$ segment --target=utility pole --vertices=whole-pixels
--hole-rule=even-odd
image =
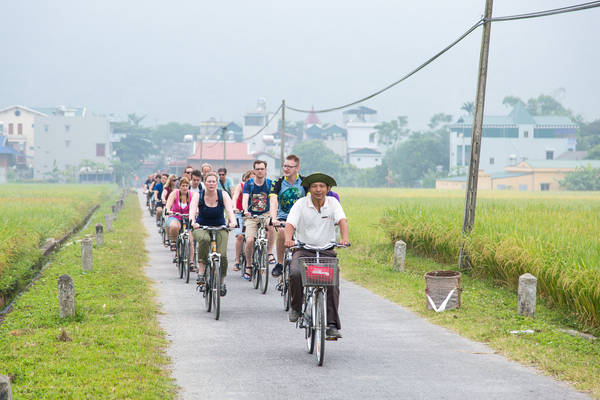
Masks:
[[[282,176],[283,174],[283,168],[284,160],[285,154],[284,156],[285,130],[285,99],[283,99],[281,108],[282,112],[281,133],[281,140],[280,161],[280,172]]]
[[[222,127],[223,143],[224,152],[223,159],[223,168],[226,168],[226,131],[227,127],[225,126]]]
[[[463,236],[459,257],[459,268],[466,268],[470,266],[470,260],[464,251],[464,238],[472,231],[475,215],[479,166],[482,131],[487,75],[490,38],[491,23],[493,0],[486,0],[485,11],[484,15],[485,21],[483,26],[482,39],[480,54],[478,79],[472,135],[470,161],[464,215],[463,226],[462,230]]]

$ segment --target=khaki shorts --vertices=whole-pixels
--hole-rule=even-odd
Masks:
[[[244,223],[246,239],[251,238],[256,238],[259,224],[259,220],[258,219],[245,217],[244,219]],[[264,216],[266,217],[261,217],[269,220],[269,216]]]

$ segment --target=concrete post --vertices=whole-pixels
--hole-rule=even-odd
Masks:
[[[114,221],[118,220],[117,219],[117,213],[118,215],[117,207],[118,206],[114,205],[112,207],[111,205],[112,211],[112,216]]]
[[[105,217],[105,223],[107,232],[111,232],[113,231],[111,215],[110,214],[106,214]]]
[[[58,292],[60,311],[60,317],[63,318],[75,315],[75,300],[74,283],[72,278],[68,274],[64,274],[58,278]]]
[[[405,263],[406,251],[406,243],[401,240],[395,242],[394,251],[394,269],[398,271],[403,272]]]
[[[1,375],[0,376],[0,400],[12,400],[12,393],[11,389],[10,380],[7,376]]]
[[[96,237],[97,247],[100,247],[104,245],[103,226],[103,225],[99,223],[97,224],[96,225]]]
[[[88,271],[92,270],[93,263],[92,254],[92,238],[86,238],[82,240],[82,268],[83,271]]]
[[[527,272],[519,277],[518,298],[518,311],[520,315],[528,316],[533,318],[535,316],[536,300],[537,278]]]

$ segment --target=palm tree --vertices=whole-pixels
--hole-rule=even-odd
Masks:
[[[464,102],[460,109],[466,111],[468,115],[472,116],[474,113],[474,103],[471,101],[467,102]]]

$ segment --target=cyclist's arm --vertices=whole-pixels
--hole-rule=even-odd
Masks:
[[[277,220],[278,204],[278,195],[276,194],[269,194],[269,199],[270,205],[269,212],[271,219],[273,222]]]
[[[288,220],[284,229],[285,235],[285,241],[284,246],[287,247],[292,247],[294,244],[293,236],[295,228]]]
[[[169,213],[174,202],[176,191],[173,191],[169,196],[166,202],[166,206],[165,207],[167,214]]]
[[[248,206],[249,194],[247,193],[243,193],[242,207],[245,215],[248,211]]]
[[[161,201],[164,205],[167,201],[167,197],[166,199],[167,193],[167,192],[165,188],[163,188],[163,191],[161,195]]]
[[[236,185],[232,199],[233,206],[234,205],[236,205],[241,191],[241,187],[240,185]]]
[[[348,219],[344,218],[340,220],[339,220],[338,224],[340,228],[341,240],[340,239],[341,244],[345,245],[349,245],[349,238],[348,233],[349,233],[347,220]]]
[[[230,228],[231,227],[235,227],[237,225],[235,217],[233,212],[232,201],[228,193],[224,191],[223,192],[223,200],[228,219]]]
[[[191,199],[190,203],[189,212],[189,219],[193,226],[194,225],[196,224],[196,217],[198,209],[199,199],[199,193],[194,192]]]

